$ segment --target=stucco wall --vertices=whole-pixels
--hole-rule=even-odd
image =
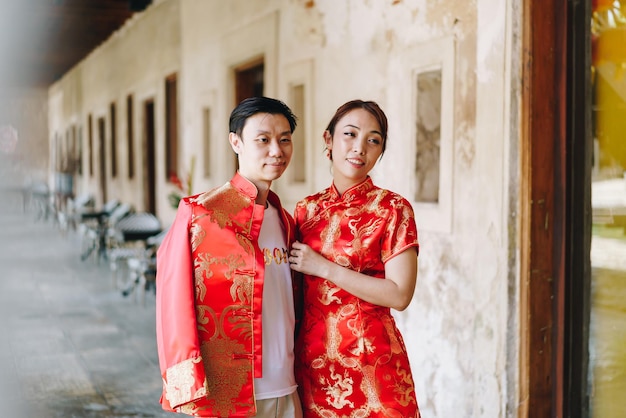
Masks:
[[[516,309],[514,259],[509,260],[510,222],[516,199],[508,194],[516,180],[515,165],[508,162],[518,154],[511,147],[511,79],[516,53],[511,50],[512,3],[495,0],[458,1],[396,0],[391,1],[281,0],[164,0],[156,3],[51,89],[51,132],[74,119],[83,120],[90,111],[97,117],[106,113],[111,100],[118,100],[120,115],[124,115],[123,97],[132,92],[138,101],[146,97],[155,97],[159,149],[163,149],[163,78],[178,70],[181,148],[179,166],[186,171],[193,155],[196,159],[194,193],[223,183],[233,172],[232,152],[227,142],[228,116],[234,104],[233,68],[262,55],[265,61],[265,94],[289,101],[291,82],[306,84],[306,128],[299,146],[306,148],[307,182],[296,186],[281,178],[274,186],[290,209],[304,195],[328,186],[331,180],[329,163],[322,153],[322,132],[337,107],[351,98],[375,99],[387,113],[390,124],[388,149],[373,174],[376,183],[412,198],[414,194],[415,118],[414,72],[441,63],[444,82],[442,98],[441,192],[438,205],[414,202],[421,242],[419,277],[414,299],[407,310],[395,314],[409,350],[419,403],[424,417],[501,417],[511,413],[515,400],[517,332],[508,329],[515,321]],[[139,182],[125,182],[123,169],[115,187],[121,200],[131,200],[142,191]],[[158,179],[159,215],[166,225],[175,215],[165,199],[170,186]],[[211,161],[203,160],[203,109],[210,109]],[[119,137],[124,139],[124,117],[119,116]],[[95,180],[83,179],[83,188],[97,187]],[[203,176],[203,164],[211,165],[211,175]],[[158,166],[162,172],[164,156],[159,150]],[[118,160],[126,161],[122,149]]]

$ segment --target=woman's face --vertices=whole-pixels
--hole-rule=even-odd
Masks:
[[[330,152],[332,157],[333,176],[334,182],[340,193],[363,181],[374,166],[382,153],[383,147],[383,138],[379,124],[374,116],[366,110],[358,108],[349,112],[338,121],[333,136],[327,130],[324,135],[327,148]]]

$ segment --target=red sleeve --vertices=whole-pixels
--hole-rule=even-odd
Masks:
[[[392,200],[383,241],[382,246],[382,261],[385,263],[390,259],[411,247],[415,247],[419,255],[418,234],[412,207],[408,201],[398,195]]]
[[[188,201],[182,199],[174,221],[157,252],[156,336],[160,368],[163,380],[163,394],[161,402],[164,409],[172,410],[182,405],[206,396],[206,378],[200,350],[196,319],[193,265],[189,229],[192,216],[192,208]]]

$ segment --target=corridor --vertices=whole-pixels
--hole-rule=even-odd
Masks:
[[[155,341],[154,295],[149,293],[143,306],[132,296],[124,297],[113,288],[109,269],[105,262],[98,266],[93,260],[79,261],[80,241],[75,231],[64,235],[52,222],[35,220],[34,214],[23,210],[19,201],[2,196],[0,200],[0,363],[0,400],[3,406],[1,416],[10,418],[155,417],[181,416],[162,412],[159,402],[161,384]]]

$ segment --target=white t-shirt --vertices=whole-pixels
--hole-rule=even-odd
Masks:
[[[259,245],[264,255],[265,263],[265,268],[262,311],[263,377],[254,380],[256,399],[267,399],[285,396],[295,391],[297,387],[293,371],[294,363],[294,332],[295,318],[291,274],[288,258],[288,252],[287,243],[284,237],[278,210],[268,203],[268,207],[265,211],[259,238]]]

